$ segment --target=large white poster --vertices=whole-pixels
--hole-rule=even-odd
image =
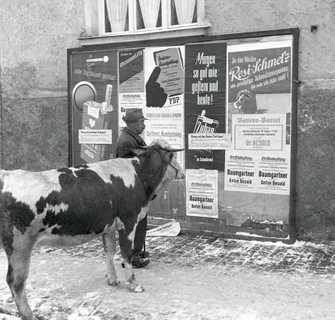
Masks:
[[[196,216],[214,218],[218,218],[218,170],[192,169],[187,169],[186,172],[186,214],[189,216]]]
[[[239,191],[260,193],[275,194],[289,195],[290,187],[290,170],[289,172],[290,157],[285,153],[278,153],[275,155],[264,152],[249,152],[248,154],[237,151],[227,151],[226,156],[225,185],[225,190],[232,191]]]

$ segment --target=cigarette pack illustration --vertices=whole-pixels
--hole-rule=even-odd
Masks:
[[[102,104],[94,101],[86,101],[83,105],[82,129],[88,130],[92,130],[105,129],[106,127],[104,116],[102,113]],[[87,162],[93,162],[102,160],[105,148],[105,146],[100,144],[99,145],[91,144],[81,144],[81,158]]]
[[[158,81],[165,92],[169,96],[178,95],[184,93],[184,66],[180,48],[174,47],[159,51],[153,53],[156,66],[160,67],[161,71],[159,76]]]
[[[205,116],[206,112],[206,110],[202,110],[201,114],[198,116],[197,117],[195,125],[193,131],[193,133],[215,133],[219,124],[220,123],[216,120]]]

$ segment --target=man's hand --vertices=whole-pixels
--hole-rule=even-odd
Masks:
[[[157,81],[161,71],[160,67],[155,67],[150,76],[146,84],[146,97],[147,103],[145,104],[149,107],[163,107],[166,101],[167,97],[167,95],[164,90]]]

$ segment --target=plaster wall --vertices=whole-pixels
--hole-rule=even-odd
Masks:
[[[242,0],[238,1],[220,0],[206,0],[206,15],[212,26],[210,30],[210,34],[223,34],[297,27],[300,29],[299,56],[299,68],[300,80],[308,82],[315,82],[320,79],[325,80],[334,80],[335,76],[335,41],[332,39],[335,32],[335,2],[332,0],[292,0],[288,1],[284,0]],[[311,26],[317,26],[317,30],[311,33]],[[328,83],[323,83],[318,86],[323,86]]]
[[[2,117],[1,164],[3,168],[10,169],[18,168],[40,170],[57,166],[63,166],[67,164],[67,143],[67,48],[79,46],[77,39],[82,31],[84,13],[82,4],[80,0],[55,1],[47,0],[36,1],[14,0],[2,0],[0,8],[0,57],[2,100]]]

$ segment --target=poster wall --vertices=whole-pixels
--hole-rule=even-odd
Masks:
[[[185,171],[185,181],[176,181],[167,188],[156,206],[158,210],[164,211],[169,219],[172,214],[190,223],[216,224],[217,229],[232,227],[233,233],[237,230],[287,239],[291,200],[292,118],[292,90],[293,64],[292,55],[294,38],[292,34],[261,37],[257,34],[252,38],[218,40],[219,37],[213,37],[213,41],[160,46],[154,43],[146,47],[89,51],[82,48],[71,56],[70,71],[71,75],[70,89],[73,118],[72,126],[73,164],[103,160],[113,157],[113,149],[120,132],[125,125],[122,118],[128,108],[139,108],[143,110],[146,128],[142,135],[148,145],[156,139],[166,140],[172,148],[185,148],[184,152],[177,152],[177,159]]]
[[[224,150],[229,145],[230,141],[226,134],[225,82],[226,58],[226,43],[208,43],[202,44],[187,45],[186,51],[185,92],[185,126],[186,148],[186,169],[195,169],[199,168],[217,170],[224,170]]]

